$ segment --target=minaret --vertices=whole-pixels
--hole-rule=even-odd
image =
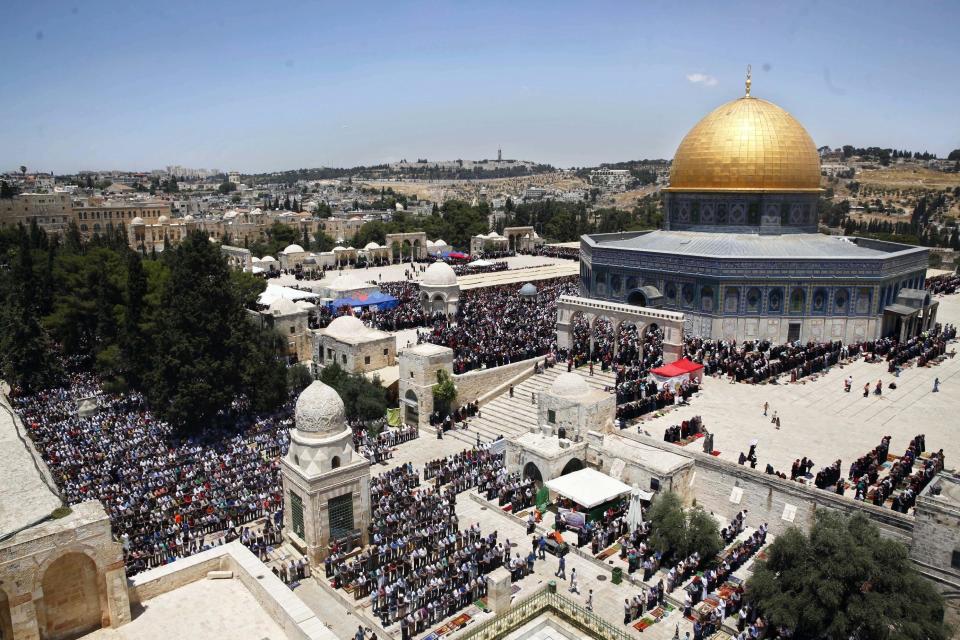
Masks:
[[[502,161],[502,149],[498,147],[498,154],[497,158],[498,162]]]

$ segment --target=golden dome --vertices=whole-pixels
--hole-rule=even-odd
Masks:
[[[697,123],[679,145],[671,167],[671,184],[667,191],[819,191],[820,177],[819,155],[813,141],[801,124],[787,112],[773,103],[747,95],[720,106]]]

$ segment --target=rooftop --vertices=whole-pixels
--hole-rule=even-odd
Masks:
[[[693,231],[675,231],[658,230],[626,237],[621,234],[611,234],[610,240],[605,240],[603,235],[587,236],[593,244],[605,248],[617,248],[684,255],[738,258],[772,258],[849,259],[880,258],[899,251],[921,249],[909,245],[869,241],[812,233],[773,235]]]

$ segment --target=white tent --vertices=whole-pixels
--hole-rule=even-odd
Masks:
[[[629,530],[632,531],[639,527],[643,520],[642,500],[649,500],[653,494],[649,492],[643,491],[635,487],[631,492],[630,503],[627,514],[627,522]]]
[[[258,304],[269,306],[275,301],[279,299],[295,300],[310,299],[316,298],[318,294],[308,291],[303,291],[289,287],[282,286],[278,285],[268,284],[265,290],[260,295],[258,299]]]
[[[624,483],[594,469],[586,468],[551,480],[546,483],[548,489],[565,497],[585,508],[589,509],[631,492],[632,488]]]
[[[468,266],[475,267],[487,267],[492,266],[493,263],[490,261],[482,259],[478,259],[473,261],[468,264]]]

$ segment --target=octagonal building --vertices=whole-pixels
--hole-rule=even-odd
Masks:
[[[586,235],[581,238],[581,294],[593,298],[680,311],[685,314],[685,335],[732,340],[809,341],[841,340],[850,342],[897,334],[901,339],[933,325],[936,306],[921,294],[928,262],[927,248],[869,239],[831,236],[818,233],[817,203],[821,193],[819,156],[812,138],[794,117],[773,103],[751,96],[748,76],[746,95],[720,106],[695,125],[680,143],[671,166],[671,185],[664,190],[664,230]]]

